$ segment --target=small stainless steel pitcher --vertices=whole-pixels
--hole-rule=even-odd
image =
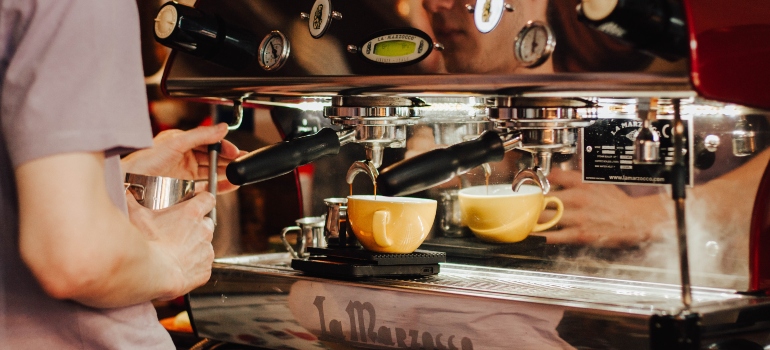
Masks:
[[[444,237],[468,237],[473,235],[462,222],[461,213],[458,196],[458,189],[448,189],[440,193],[437,218],[439,221],[439,227]]]
[[[307,217],[296,220],[297,226],[290,226],[283,229],[281,233],[281,239],[286,249],[295,259],[308,257],[307,247],[326,247],[326,241],[324,236],[325,216],[318,216],[316,217]],[[286,235],[292,231],[297,231],[296,251],[287,240]]]
[[[191,198],[195,195],[195,181],[191,180],[184,180],[170,177],[154,176],[126,173],[124,184],[126,190],[132,193],[137,202],[147,208],[156,210],[163,209]]]
[[[347,198],[327,198],[323,200],[327,207],[326,220],[324,231],[324,235],[328,244],[333,244],[330,242],[336,242],[337,245],[344,245],[347,217]]]

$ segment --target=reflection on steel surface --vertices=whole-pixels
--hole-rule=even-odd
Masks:
[[[392,288],[429,291],[513,300],[536,300],[540,302],[567,305],[590,305],[602,309],[647,314],[658,312],[675,314],[681,306],[679,285],[631,281],[618,279],[588,277],[564,274],[506,269],[445,263],[441,265],[441,271],[439,275],[415,279],[372,279],[356,282],[338,282],[345,284],[386,286]],[[747,297],[728,289],[702,288],[695,287],[693,291],[693,302],[695,306],[703,305]],[[289,256],[286,254],[271,255],[272,260],[260,259],[259,256],[221,259],[216,262],[238,265],[271,268],[270,264],[282,264],[276,258]],[[303,275],[297,274],[292,278],[307,279]]]
[[[653,332],[650,327],[651,320],[676,313],[681,306],[678,286],[604,278],[593,278],[553,273],[443,264],[441,275],[416,279],[392,279],[376,278],[354,281],[309,277],[285,267],[291,259],[284,253],[217,259],[211,281],[189,295],[193,323],[199,336],[275,349],[281,335],[297,349],[335,347],[341,344],[355,348],[394,348],[413,347],[471,349],[508,349],[511,343],[517,344],[516,349],[551,349],[594,348],[598,344],[611,344],[610,348],[649,349]],[[734,290],[694,288],[692,311],[699,314],[704,339],[724,337],[709,329],[730,329],[745,335],[762,330],[748,330],[738,320],[757,320],[770,306],[770,298],[736,294]]]

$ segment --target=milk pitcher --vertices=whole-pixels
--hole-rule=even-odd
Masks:
[[[317,216],[315,217],[307,217],[296,220],[297,226],[290,226],[283,229],[281,233],[281,239],[288,252],[296,259],[308,257],[307,247],[326,247],[326,241],[324,236],[325,216]],[[286,238],[288,232],[297,231],[296,251]]]

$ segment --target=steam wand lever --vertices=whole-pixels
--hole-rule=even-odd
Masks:
[[[208,186],[209,192],[213,194],[216,198],[217,194],[218,174],[217,172],[218,168],[218,157],[221,150],[221,141],[214,144],[208,145],[209,159],[209,173]],[[234,130],[240,127],[243,117],[243,108],[241,100],[235,100],[233,106],[233,115],[234,119],[233,124],[228,125],[228,130]],[[207,216],[212,219],[215,226],[217,224],[216,211],[216,207],[211,210]],[[212,117],[212,124],[215,125],[219,122],[215,113]]]

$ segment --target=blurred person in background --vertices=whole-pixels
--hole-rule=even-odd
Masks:
[[[123,188],[124,172],[192,179],[199,179],[209,172],[205,145],[223,140],[228,128],[222,124],[185,131],[171,130],[152,138],[143,81],[137,9],[135,0],[104,1],[88,0],[1,0],[0,5],[0,223],[0,320],[0,343],[9,348],[60,349],[174,349],[168,333],[160,325],[150,300],[175,298],[206,282],[211,274],[213,222],[205,216],[215,205],[215,197],[203,191],[188,201],[158,212],[143,208]],[[226,192],[236,189],[224,177],[224,166],[242,153],[228,141],[222,144],[219,191]],[[121,161],[120,156],[139,149]]]
[[[514,4],[515,11],[511,13],[503,13],[500,22],[494,30],[488,33],[482,33],[475,27],[473,15],[466,9],[465,4],[469,1],[451,0],[423,0],[423,6],[427,13],[436,41],[444,45],[442,53],[447,72],[454,73],[545,73],[552,71],[552,64],[550,60],[542,65],[534,69],[527,69],[517,63],[513,50],[504,50],[500,48],[513,48],[513,42],[518,31],[525,25],[528,20],[545,20],[547,1],[537,0],[522,0]]]
[[[685,60],[673,63],[661,62],[585,25],[578,20],[575,9],[576,3],[571,0],[521,0],[510,2],[515,11],[503,13],[499,23],[490,33],[482,33],[475,27],[473,14],[468,12],[465,6],[469,1],[451,0],[422,0],[437,41],[443,44],[445,48],[441,51],[448,73],[506,73],[529,74],[558,72],[635,71],[651,69],[660,71],[678,68],[685,64]],[[546,23],[551,27],[557,44],[551,57],[541,65],[534,67],[525,67],[518,62],[514,55],[514,42],[519,32],[530,21],[540,21]]]

